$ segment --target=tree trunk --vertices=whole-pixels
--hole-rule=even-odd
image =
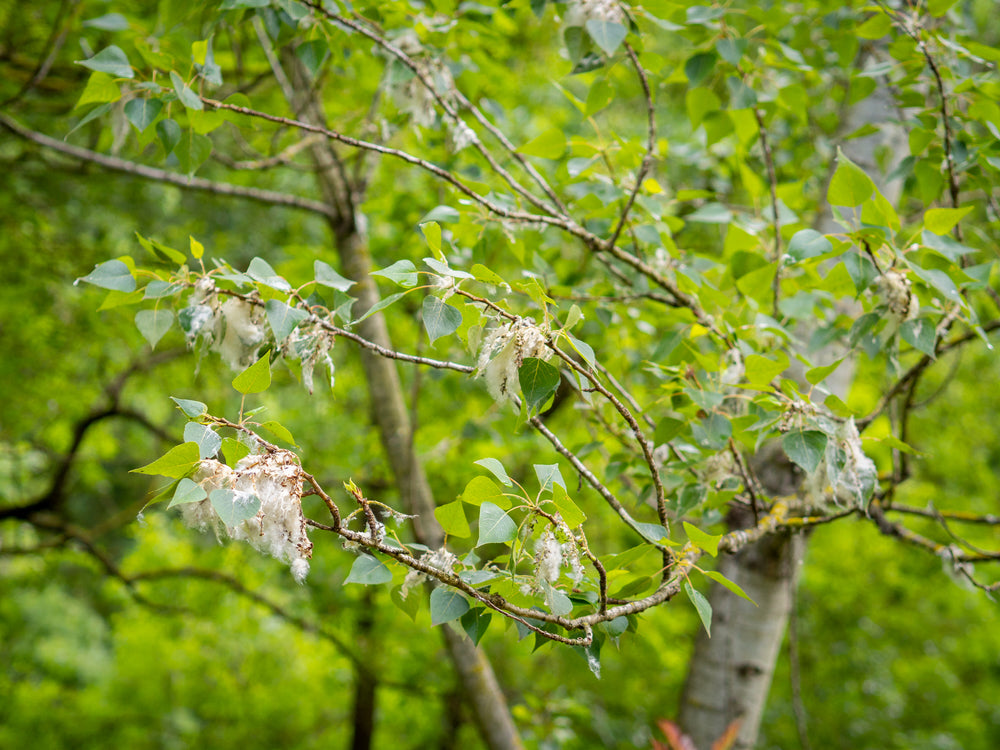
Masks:
[[[794,599],[794,590],[805,549],[805,537],[785,534],[763,540],[721,560],[719,571],[735,582],[760,606],[753,605],[714,584],[709,597],[713,612],[712,639],[703,632],[698,638],[681,698],[678,723],[700,749],[708,749],[734,719],[742,721],[734,748],[751,748],[756,744],[766,699]],[[875,156],[880,148],[888,148],[891,155],[889,170],[908,151],[905,130],[891,122],[895,105],[891,92],[882,85],[873,94],[846,111],[841,132],[846,135],[867,124],[879,125],[879,132],[846,142],[841,146],[848,157],[870,175],[893,206],[898,200],[902,184],[885,184]],[[795,469],[776,447],[757,456],[757,471],[767,491],[773,495],[793,494],[799,482]],[[854,374],[847,361],[825,384],[844,399]],[[840,231],[827,209],[816,221],[817,230],[826,233]],[[754,520],[743,510],[728,517],[730,530],[746,527]],[[838,359],[844,351],[819,352],[817,359],[825,363]]]
[[[415,453],[410,418],[395,362],[362,348],[361,357],[374,420],[404,508],[416,517],[413,522],[416,540],[434,550],[442,546],[445,536],[434,515],[435,501],[422,465]],[[352,196],[353,186],[343,180],[333,145],[328,140],[311,145],[310,152],[316,170],[317,180],[325,200],[337,210],[340,219],[330,221],[343,274],[357,282],[352,291],[357,300],[352,311],[358,318],[379,300],[379,293],[370,273],[373,267],[365,239],[359,234]],[[503,693],[488,658],[469,639],[442,625],[444,641],[483,739],[491,750],[519,750],[523,748]],[[326,126],[319,100],[315,97],[301,65],[291,54],[286,59],[292,72],[293,89],[289,98],[293,108],[305,122]],[[358,324],[358,332],[367,339],[389,349],[393,349],[384,316],[378,312]]]

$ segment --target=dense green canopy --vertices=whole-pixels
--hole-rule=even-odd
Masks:
[[[995,748],[1000,742],[1000,618],[994,601],[1000,552],[996,435],[1000,136],[1000,40],[989,0],[861,5],[651,2],[345,3],[282,0],[0,3],[1,382],[6,399],[0,429],[0,747],[496,747],[441,630],[452,627],[486,652],[523,745],[538,748],[649,747],[659,719],[677,717],[700,628],[729,639],[710,602],[746,594],[717,563],[761,540],[809,538],[788,629],[760,724],[758,747]]]

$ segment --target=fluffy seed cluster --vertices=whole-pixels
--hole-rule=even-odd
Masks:
[[[233,370],[243,370],[255,361],[257,351],[266,338],[265,313],[260,306],[236,297],[221,299],[211,278],[206,276],[199,279],[189,300],[189,306],[179,314],[190,346],[199,338],[205,340],[211,350],[217,352]]]
[[[519,319],[499,326],[491,331],[482,343],[477,364],[477,373],[482,375],[493,398],[499,403],[506,401],[513,401],[519,391],[518,370],[526,358],[536,358],[547,360],[553,355],[546,345],[546,334],[529,319]]]
[[[582,25],[589,20],[623,23],[626,18],[618,2],[611,0],[575,0],[571,5],[567,20],[568,25]]]
[[[575,586],[582,580],[584,573],[577,546],[573,540],[571,532],[565,524],[561,524],[558,535],[551,527],[546,527],[535,545],[535,578],[540,585],[543,581],[551,586],[559,579],[564,566],[569,568],[568,575]],[[560,537],[565,537],[567,541],[560,541]]]
[[[728,386],[735,385],[741,381],[745,373],[745,367],[743,358],[741,352],[734,348],[727,351],[725,357],[725,368],[721,375],[721,383]]]
[[[782,414],[777,425],[777,429],[782,433],[787,432],[793,429],[802,429],[808,422],[809,418],[817,415],[817,408],[811,403],[800,400],[790,401],[785,411]]]
[[[909,279],[902,273],[896,270],[890,269],[881,275],[877,282],[878,289],[888,309],[889,315],[899,322],[916,318],[919,312],[919,302],[916,296],[912,291]]]
[[[301,360],[302,383],[311,395],[314,390],[314,371],[318,365],[325,365],[329,374],[330,388],[334,388],[335,376],[335,366],[329,353],[333,344],[333,338],[321,330],[317,330],[311,333],[304,331],[302,327],[296,327],[284,341],[281,348],[283,356],[289,359],[297,359]]]
[[[200,338],[209,350],[216,352],[233,370],[240,371],[254,363],[261,345],[271,336],[264,308],[250,300],[220,294],[210,276],[204,276],[197,281],[186,308],[179,315],[190,347]],[[330,354],[334,341],[333,337],[322,329],[316,318],[312,317],[295,328],[280,344],[281,355],[289,359],[301,361],[302,380],[310,395],[314,389],[314,372],[318,366],[325,366],[329,374],[330,388],[334,386],[335,367]]]
[[[249,504],[255,496],[260,502],[260,508],[255,516],[234,526],[227,526],[218,515],[209,498],[180,506],[184,521],[189,527],[204,531],[212,529],[220,540],[223,536],[248,542],[256,549],[288,564],[296,581],[303,582],[308,572],[313,546],[307,535],[307,528],[301,507],[302,487],[302,471],[291,451],[276,450],[268,453],[247,456],[237,463],[235,470],[213,459],[203,460],[192,478],[210,495],[215,490],[227,489],[235,492],[235,502]]]
[[[416,75],[405,82],[392,87],[393,96],[400,110],[408,114],[414,124],[424,127],[430,127],[435,123],[437,102],[434,93],[448,101],[452,101],[455,88],[451,72],[442,60],[431,55],[424,47],[415,33],[407,32],[395,40],[396,46],[413,60],[422,77],[430,83],[434,90],[433,93]]]
[[[703,478],[706,482],[713,487],[717,488],[730,477],[735,475],[736,469],[735,461],[732,454],[727,451],[723,451],[712,456],[706,461]]]
[[[244,300],[231,297],[221,304],[219,316],[224,323],[224,332],[221,338],[216,337],[216,342],[212,347],[233,370],[243,370],[256,360],[256,354],[265,337],[264,316],[263,309]]]
[[[436,569],[446,573],[454,573],[454,567],[459,561],[457,557],[442,546],[440,549],[425,553],[418,559]],[[427,575],[417,570],[409,570],[400,589],[400,597],[404,600],[408,595],[410,590],[427,579]]]
[[[841,424],[834,435],[828,442],[825,456],[815,471],[807,478],[805,486],[807,495],[820,503],[831,499],[836,506],[862,507],[875,490],[877,483],[877,466],[864,452],[858,431],[852,418]]]
[[[835,496],[838,502],[850,505],[862,505],[874,489],[877,478],[877,468],[873,461],[864,452],[858,431],[852,417],[841,425],[837,435],[837,447],[845,453],[846,458],[835,485]]]

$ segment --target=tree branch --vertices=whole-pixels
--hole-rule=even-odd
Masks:
[[[103,168],[150,180],[174,185],[183,189],[201,191],[219,195],[248,199],[260,203],[304,210],[330,218],[336,217],[333,209],[321,202],[279,192],[218,182],[192,176],[188,177],[172,172],[107,155],[72,145],[24,127],[0,111],[0,125],[19,137],[46,148],[81,161],[95,164]]]

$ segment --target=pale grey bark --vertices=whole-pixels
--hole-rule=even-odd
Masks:
[[[805,548],[806,537],[784,534],[763,540],[721,560],[720,572],[741,586],[758,606],[748,603],[716,584],[708,596],[713,609],[713,636],[709,639],[703,631],[698,638],[681,699],[678,722],[700,750],[708,749],[734,719],[742,721],[735,747],[745,750],[756,744],[770,684],[794,602],[794,591]],[[846,111],[841,132],[846,136],[868,123],[878,126],[878,131],[862,138],[845,141],[841,147],[847,156],[873,178],[887,199],[895,206],[901,191],[900,181],[887,184],[884,177],[908,150],[905,130],[893,121],[899,120],[892,94],[883,84],[871,95]],[[776,446],[759,454],[754,461],[759,476],[770,495],[794,494],[801,478]],[[853,378],[853,367],[846,361],[824,385],[844,398]],[[842,231],[827,209],[817,220],[816,229],[827,234]],[[826,364],[843,356],[847,351],[841,347],[811,354],[814,360]],[[754,519],[743,509],[729,515],[730,529],[745,527]],[[878,156],[887,155],[888,170],[880,169]],[[808,341],[808,331],[800,331],[800,339]]]

